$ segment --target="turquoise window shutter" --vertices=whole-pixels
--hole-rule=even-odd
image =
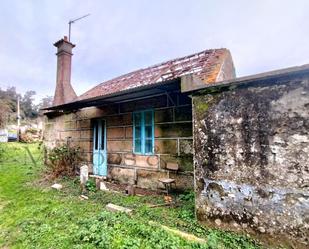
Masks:
[[[154,152],[154,111],[152,110],[148,110],[146,111],[142,111],[134,112],[133,115],[133,137],[134,153],[141,154],[153,154]]]

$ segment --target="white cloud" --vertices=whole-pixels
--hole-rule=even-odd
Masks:
[[[230,1],[226,0],[210,1],[169,0],[145,1],[141,0],[121,1],[75,1],[71,0],[63,1],[8,1],[1,2],[0,17],[0,86],[4,84],[16,84],[20,90],[35,89],[40,95],[53,94],[55,85],[56,67],[55,48],[51,45],[67,33],[69,19],[91,12],[91,16],[74,24],[72,28],[72,41],[78,46],[74,49],[72,82],[78,94],[105,80],[133,70],[166,60],[211,48],[226,47],[231,50],[239,76],[246,75],[279,68],[308,63],[309,48],[307,44],[309,39],[309,33],[305,30],[309,25],[309,19],[306,12],[309,8],[309,0],[257,0],[253,1],[241,0]]]

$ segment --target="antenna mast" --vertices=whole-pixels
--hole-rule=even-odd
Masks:
[[[70,43],[71,37],[71,24],[75,23],[77,21],[86,17],[90,15],[90,13],[87,14],[81,17],[77,18],[73,20],[70,20],[68,24],[69,24],[69,39],[68,39]]]
[[[18,95],[17,100],[17,140],[19,143],[20,139],[20,98]]]

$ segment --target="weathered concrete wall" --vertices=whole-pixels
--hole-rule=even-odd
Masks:
[[[221,89],[207,89],[193,97],[194,133],[194,156],[196,201],[196,210],[198,219],[211,224],[237,230],[243,230],[257,234],[270,234],[298,240],[302,243],[308,243],[309,233],[309,89],[309,76],[302,75],[281,79],[274,79],[268,82],[255,82],[251,84]]]
[[[180,167],[179,172],[175,175],[171,174],[170,177],[176,177],[177,188],[193,188],[193,184],[192,123],[192,107],[191,100],[188,96],[177,93],[170,93],[169,96],[164,95],[142,100],[123,103],[106,107],[98,108],[86,108],[76,112],[54,117],[50,116],[46,121],[44,136],[45,144],[50,147],[55,146],[56,141],[61,142],[65,142],[69,137],[72,144],[81,147],[84,153],[86,159],[91,166],[92,162],[92,120],[96,118],[101,118],[106,120],[107,132],[108,178],[123,183],[133,183],[137,179],[137,185],[144,188],[148,188],[157,189],[158,178],[167,177],[166,162],[178,162]],[[155,134],[155,154],[150,156],[136,155],[133,152],[133,129],[132,112],[137,110],[154,108]]]

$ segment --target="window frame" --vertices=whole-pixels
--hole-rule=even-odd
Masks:
[[[154,133],[154,110],[152,109],[148,109],[146,110],[134,111],[133,114],[133,152],[134,154],[143,155],[153,155],[154,153],[154,142],[155,138]],[[145,123],[145,113],[146,113],[149,112],[151,113],[151,119],[152,135],[151,139],[152,143],[152,148],[151,152],[145,152],[146,150],[146,139],[147,139],[145,135],[146,126]],[[135,118],[135,114],[137,114],[140,113],[141,115],[140,129],[141,129],[140,139],[141,143],[141,150],[140,152],[136,152],[135,144],[136,136],[135,131],[136,123]]]

